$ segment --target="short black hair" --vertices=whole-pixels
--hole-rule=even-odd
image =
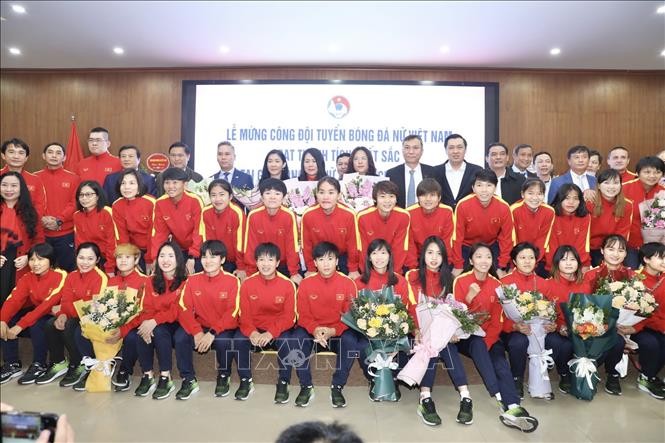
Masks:
[[[594,149],[590,149],[589,152],[589,158],[590,158],[595,155],[596,157],[597,155],[599,159],[599,163],[602,164],[603,160],[603,156],[602,155],[599,151]]]
[[[665,245],[659,242],[650,242],[642,245],[639,250],[639,263],[644,263],[644,258],[651,258],[655,256],[665,258]]]
[[[11,139],[4,141],[1,146],[0,151],[3,154],[5,154],[8,147],[11,144],[15,146],[20,147],[26,151],[26,156],[27,158],[30,154],[30,149],[27,143],[21,139],[19,138],[11,138]]]
[[[441,197],[442,195],[442,189],[440,185],[437,180],[428,177],[423,179],[416,188],[416,196],[418,197],[423,196],[430,193],[434,193]]]
[[[374,186],[372,194],[372,198],[376,201],[378,196],[381,193],[394,195],[396,198],[399,194],[399,189],[396,183],[389,180],[385,180],[383,181],[377,182]]]
[[[144,196],[147,192],[147,187],[142,178],[140,174],[136,169],[128,168],[121,171],[118,176],[118,180],[116,184],[115,189],[117,195],[122,196],[122,194],[120,190],[122,182],[125,176],[129,175],[133,175],[137,182],[138,186],[138,190],[137,197]]]
[[[312,251],[312,256],[314,260],[319,258],[324,257],[329,254],[333,254],[335,258],[339,258],[340,253],[338,247],[334,244],[330,242],[324,241],[316,244]]]
[[[80,183],[75,193],[76,197],[76,204],[77,210],[82,211],[84,210],[83,206],[81,205],[79,197],[83,187],[88,186],[94,191],[98,198],[96,206],[97,211],[101,211],[106,205],[106,199],[105,194],[102,188],[98,182],[93,180],[88,180]]]
[[[462,140],[465,148],[467,147],[467,142],[465,138],[459,134],[455,133],[454,133],[447,136],[444,141],[444,146],[446,149],[449,141],[449,140],[458,138]]]
[[[626,238],[619,234],[610,234],[604,238],[601,245],[601,250],[616,243],[621,247],[626,250],[628,249],[627,241]]]
[[[173,167],[168,167],[163,173],[162,177],[164,182],[168,180],[177,180],[187,182],[188,178],[187,173],[183,170],[179,168]]]
[[[589,148],[583,145],[576,145],[568,149],[567,154],[567,158],[569,159],[571,158],[573,154],[580,153],[586,153],[589,158],[590,156],[590,152]]]
[[[43,153],[45,154],[48,148],[53,145],[58,146],[62,149],[64,155],[65,153],[66,155],[66,150],[65,148],[61,143],[57,142],[50,142],[45,145],[43,149]]]
[[[479,169],[476,173],[473,179],[472,185],[475,185],[478,181],[490,183],[496,186],[498,182],[498,179],[495,172],[491,170],[487,169]]]
[[[519,144],[515,146],[513,150],[513,155],[518,155],[519,153],[522,149],[531,148],[533,152],[533,148],[532,145],[528,144]]]
[[[214,187],[218,186],[225,190],[228,194],[232,196],[232,188],[230,184],[230,183],[223,179],[214,179],[208,186],[208,193],[210,193]]]
[[[109,132],[106,128],[100,127],[94,127],[88,132],[91,133],[105,133],[107,137],[108,140],[109,138]]]
[[[524,251],[529,249],[533,251],[536,258],[538,258],[540,252],[538,247],[533,244],[529,242],[520,242],[511,249],[510,255],[511,261],[515,261],[520,252]]]
[[[339,158],[350,157],[351,154],[348,152],[342,152],[344,153],[340,153],[336,158],[336,160],[337,160],[341,159]]]
[[[98,260],[102,257],[100,248],[99,247],[96,243],[92,242],[84,242],[80,244],[79,245],[75,251],[75,257],[76,255],[77,257],[81,250],[86,249],[92,249],[92,250],[95,254]]]
[[[31,247],[27,255],[28,259],[34,255],[48,260],[51,268],[55,267],[56,261],[56,256],[54,248],[48,243],[40,243]]]
[[[173,148],[184,148],[185,151],[187,155],[190,155],[191,153],[190,147],[185,143],[181,141],[176,141],[169,146],[168,152],[170,153]]]
[[[521,187],[521,193],[527,192],[526,191],[530,188],[536,186],[538,187],[543,194],[545,194],[546,188],[546,186],[543,181],[538,178],[534,177],[528,177],[523,183]]]
[[[637,163],[636,168],[636,172],[638,176],[642,169],[649,167],[652,167],[660,171],[665,175],[665,162],[657,156],[647,156],[641,158]]]
[[[281,258],[281,253],[279,247],[273,243],[268,242],[259,244],[255,249],[254,254],[255,261],[257,260],[262,256],[266,256],[271,258],[275,258],[278,262]]]
[[[509,151],[506,145],[500,142],[494,142],[490,144],[489,143],[487,150],[487,155],[492,147],[498,146],[502,147],[507,155],[509,154]]]
[[[266,191],[270,190],[274,190],[280,192],[285,196],[287,194],[287,190],[286,186],[282,180],[276,179],[271,177],[266,179],[259,184],[259,191],[262,196]]]
[[[141,153],[140,150],[137,146],[130,144],[126,145],[123,145],[123,146],[119,148],[118,155],[119,156],[123,151],[131,149],[135,150],[137,157],[140,161],[141,157]]]
[[[276,443],[313,443],[317,442],[322,443],[362,443],[363,440],[346,426],[335,422],[331,424],[327,424],[319,421],[315,421],[298,423],[290,426],[281,433],[277,438]]]
[[[200,256],[202,257],[209,253],[213,256],[219,256],[222,258],[226,258],[227,253],[227,249],[225,245],[222,241],[218,240],[207,240],[201,245],[200,250]]]

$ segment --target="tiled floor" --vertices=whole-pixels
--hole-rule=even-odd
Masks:
[[[622,382],[624,393],[623,397],[612,397],[601,390],[591,403],[558,394],[553,402],[526,399],[523,404],[540,422],[540,427],[530,435],[505,427],[498,421],[498,410],[481,385],[470,386],[474,400],[474,423],[468,427],[455,423],[459,397],[451,386],[437,386],[433,395],[444,424],[437,427],[424,426],[416,414],[418,392],[404,390],[400,403],[371,403],[367,397],[367,389],[363,387],[347,387],[344,391],[348,405],[345,409],[334,409],[330,406],[328,386],[315,386],[316,397],[308,408],[297,408],[293,404],[298,388],[292,386],[290,403],[283,405],[273,405],[274,385],[258,385],[248,401],[242,402],[233,399],[234,385],[230,396],[222,399],[213,397],[214,382],[201,382],[201,391],[187,401],[178,401],[173,397],[160,401],[132,396],[138,379],[134,379],[132,390],[124,393],[88,394],[58,387],[56,383],[44,386],[19,386],[13,381],[0,387],[2,401],[21,409],[67,413],[75,429],[77,442],[190,442],[213,441],[238,442],[273,442],[281,430],[291,424],[307,420],[338,421],[349,425],[367,442],[501,442],[523,441],[536,442],[665,442],[665,401],[656,400],[637,390],[632,376]]]

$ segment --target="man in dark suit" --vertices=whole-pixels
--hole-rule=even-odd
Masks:
[[[434,178],[440,183],[442,190],[442,196],[441,203],[454,208],[459,200],[472,193],[472,186],[476,173],[484,168],[477,165],[469,163],[464,160],[467,146],[466,140],[460,134],[452,134],[445,138],[445,147],[448,159],[446,162],[434,168]]]
[[[496,142],[489,145],[487,152],[486,161],[489,167],[496,175],[498,179],[498,183],[496,187],[495,194],[502,198],[506,202],[510,205],[521,199],[521,186],[525,180],[525,176],[521,174],[515,173],[512,169],[507,167],[508,161],[508,149],[505,144]]]
[[[120,148],[118,153],[123,170],[126,169],[135,169],[141,177],[147,193],[153,196],[157,195],[155,178],[151,175],[143,170],[139,169],[141,154],[139,148],[133,145],[125,145]],[[122,170],[107,176],[103,184],[103,189],[107,199],[109,206],[120,196],[116,190],[117,184],[121,174]]]
[[[528,144],[519,144],[514,147],[512,155],[513,159],[512,171],[517,174],[524,176],[524,178],[536,178],[537,174],[528,170],[528,168],[532,166],[533,162],[533,147]]]
[[[570,148],[567,152],[567,159],[569,167],[568,171],[560,175],[552,180],[547,200],[551,206],[561,186],[566,183],[574,183],[583,191],[585,200],[593,199],[593,191],[596,187],[596,178],[586,172],[588,167],[590,152],[588,147],[581,145],[577,145]]]
[[[217,147],[217,161],[221,169],[211,177],[214,179],[223,179],[230,183],[234,188],[247,189],[253,189],[254,186],[252,176],[235,168],[234,165],[236,157],[234,145],[227,141],[221,141]]]
[[[203,180],[202,176],[188,166],[191,154],[191,150],[188,145],[180,141],[177,141],[170,145],[168,150],[170,166],[181,169],[185,172],[188,183],[192,179],[197,183]],[[165,171],[163,171],[155,177],[157,197],[161,197],[165,193],[164,188],[164,180],[163,175]]]
[[[420,163],[424,148],[422,138],[417,135],[409,135],[402,141],[402,154],[405,162],[386,171],[386,177],[398,186],[397,205],[400,207],[405,208],[417,203],[416,190],[419,183],[425,178],[434,178],[434,167]]]

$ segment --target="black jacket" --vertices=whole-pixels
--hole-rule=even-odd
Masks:
[[[397,197],[397,206],[405,209],[406,201],[405,176],[405,165],[402,163],[386,171],[386,176],[388,179],[396,184],[399,190]],[[435,178],[434,171],[434,167],[421,163],[420,165],[423,179],[428,178]]]
[[[472,193],[472,186],[476,173],[483,168],[481,167],[465,161],[466,165],[459,191],[458,196],[453,196],[452,192],[445,173],[446,172],[445,167],[448,161],[444,163],[434,167],[434,178],[440,183],[442,190],[442,203],[449,206],[454,209],[459,200]]]

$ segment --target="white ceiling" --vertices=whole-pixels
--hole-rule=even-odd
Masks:
[[[127,68],[257,66],[390,66],[648,70],[665,69],[665,15],[656,12],[665,1],[499,2],[271,2],[22,1],[1,1],[1,68]],[[28,12],[20,15],[11,10],[12,3],[24,6]],[[124,47],[125,54],[117,57],[112,51],[114,46]],[[548,53],[552,47],[561,47],[561,55],[554,57]],[[20,57],[9,54],[10,46],[22,50]],[[222,44],[229,49],[226,54],[219,50]],[[441,52],[441,46],[448,46],[448,52]]]

